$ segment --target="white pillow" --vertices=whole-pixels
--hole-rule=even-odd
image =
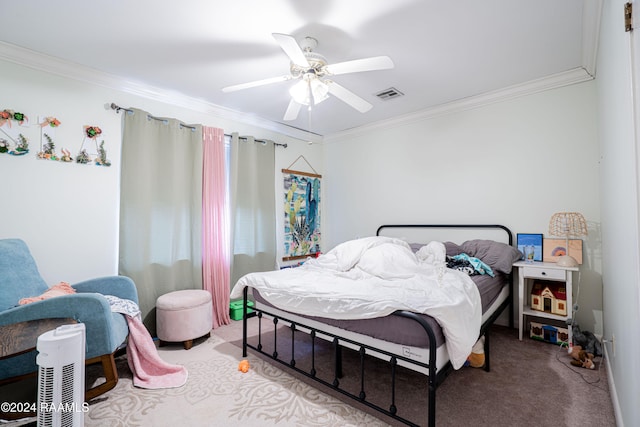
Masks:
[[[440,266],[446,263],[446,250],[445,245],[441,242],[436,241],[432,241],[427,245],[423,246],[416,254],[417,259],[421,262],[429,264],[436,266]]]
[[[394,279],[407,278],[413,276],[418,268],[418,260],[409,247],[390,243],[385,243],[380,245],[367,249],[362,255],[356,266],[360,269],[374,276],[384,279]]]

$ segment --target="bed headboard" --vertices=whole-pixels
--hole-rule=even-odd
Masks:
[[[395,237],[406,241],[409,243],[427,243],[431,241],[449,241],[460,244],[467,240],[478,239],[483,239],[492,240],[508,244],[513,247],[513,234],[506,226],[495,224],[392,224],[388,225],[382,225],[377,229],[376,236]]]

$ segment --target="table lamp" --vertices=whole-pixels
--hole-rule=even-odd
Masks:
[[[549,225],[549,234],[555,237],[564,237],[566,241],[565,247],[566,253],[558,258],[557,265],[565,267],[574,267],[578,265],[577,261],[573,257],[569,256],[569,237],[577,238],[588,235],[586,221],[582,214],[575,212],[560,212],[554,214],[551,218]]]

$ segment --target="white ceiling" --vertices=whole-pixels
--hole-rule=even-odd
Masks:
[[[152,89],[191,98],[266,121],[324,135],[330,135],[383,120],[394,120],[469,99],[526,88],[550,87],[592,77],[600,9],[600,0],[312,0],[246,0],[224,1],[182,0],[178,2],[162,0],[121,0],[99,1],[75,0],[3,2],[0,36],[5,48],[17,46],[97,70]],[[288,89],[294,82],[285,82],[223,94],[222,87],[240,83],[289,74],[289,60],[272,36],[274,32],[293,35],[298,40],[310,35],[319,41],[317,49],[331,63],[387,54],[395,64],[395,69],[334,76],[334,80],[374,105],[368,113],[360,113],[333,97],[317,105],[310,116],[303,109],[295,122],[282,121],[289,100]],[[375,93],[393,86],[406,96],[384,101],[375,98]]]

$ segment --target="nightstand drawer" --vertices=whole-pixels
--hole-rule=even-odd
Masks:
[[[536,267],[524,267],[523,270],[524,277],[529,278],[533,278],[555,280],[566,280],[566,274],[565,270],[557,269],[548,269]]]

